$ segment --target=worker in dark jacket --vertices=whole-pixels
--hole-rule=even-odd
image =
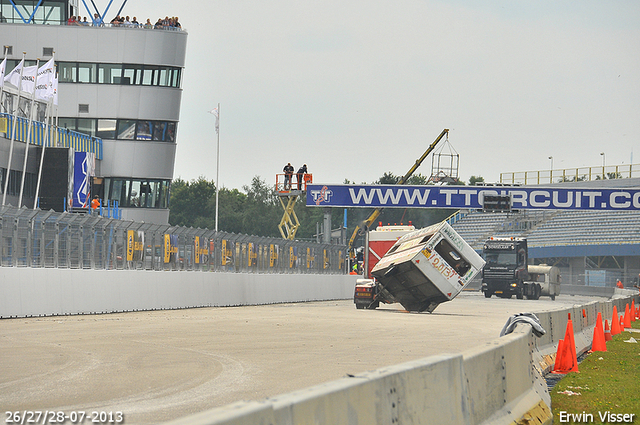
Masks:
[[[308,173],[307,172],[307,165],[305,164],[297,170],[297,178],[298,190],[302,190],[302,183],[304,174]]]
[[[294,167],[289,162],[283,169],[284,174],[285,172],[284,189],[286,190],[290,190],[291,188],[292,180],[292,176],[294,171]]]

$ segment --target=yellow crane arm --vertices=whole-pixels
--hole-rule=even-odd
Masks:
[[[449,129],[444,129],[431,145],[427,149],[420,158],[417,159],[415,163],[407,173],[399,180],[397,184],[405,184],[411,176],[421,164],[428,155],[434,150],[436,146],[449,131]],[[372,225],[382,212],[382,208],[376,208],[369,217],[360,223],[353,233],[348,244],[348,249],[351,253],[356,237],[367,229]]]

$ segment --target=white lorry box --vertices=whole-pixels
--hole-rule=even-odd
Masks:
[[[379,299],[384,302],[398,302],[409,311],[425,311],[432,312],[440,303],[449,301],[456,297],[464,288],[481,270],[485,263],[481,256],[462,239],[449,224],[444,221],[429,227],[411,232],[401,237],[373,268],[372,273],[378,287]]]

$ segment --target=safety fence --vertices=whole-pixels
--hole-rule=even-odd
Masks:
[[[253,273],[282,273],[345,274],[346,247],[342,246],[223,232],[213,230],[128,221],[102,217],[96,214],[61,213],[4,206],[0,208],[1,267],[15,267],[124,270],[164,270],[215,271]]]
[[[500,173],[500,184],[505,185],[536,185],[571,182],[631,178],[640,177],[640,164],[624,164],[622,165],[607,165],[591,167],[583,167],[564,169],[557,169],[530,171]]]
[[[35,121],[31,123],[31,132],[29,135],[29,120],[22,117],[15,117],[9,114],[0,113],[0,134],[9,139],[12,138],[14,122],[16,123],[15,134],[15,140],[25,142],[29,137],[29,143],[38,146],[42,146],[46,143],[46,147],[63,147],[72,148],[76,151],[85,152],[90,152],[96,154],[96,159],[101,160],[103,153],[101,139],[66,129],[54,126],[46,126],[44,122]]]

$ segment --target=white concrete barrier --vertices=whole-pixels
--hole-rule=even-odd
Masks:
[[[543,374],[553,363],[558,340],[564,338],[569,314],[571,314],[578,354],[589,349],[598,311],[605,318],[616,304],[619,312],[634,299],[637,305],[640,300],[638,295],[604,302],[596,302],[559,311],[537,314],[547,333],[541,338],[534,337],[530,325],[518,325],[514,332],[489,343],[469,350],[460,355],[443,355],[430,357],[346,378],[257,402],[240,402],[170,422],[166,425],[229,425],[252,424],[276,425],[361,424],[452,424],[477,425],[523,423],[549,424],[553,421],[549,394]]]
[[[101,313],[214,306],[229,306],[311,301],[335,299],[347,299],[353,297],[354,279],[349,275],[277,274],[265,274],[140,271],[43,269],[33,268],[0,268],[0,318],[57,315]]]

